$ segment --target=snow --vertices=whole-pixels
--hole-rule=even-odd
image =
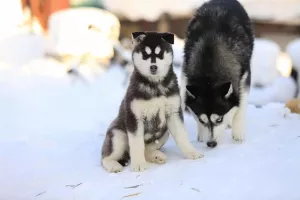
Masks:
[[[42,35],[35,34],[21,33],[15,33],[11,35],[0,39],[0,60],[15,68],[17,68],[35,59],[42,58],[44,54],[44,47],[45,43],[44,39]],[[18,55],[18,59],[15,58],[15,55]]]
[[[251,92],[249,96],[249,102],[256,105],[264,105],[273,102],[278,102],[285,103],[289,100],[295,97],[295,95],[297,88],[297,84],[290,75],[291,67],[287,56],[281,52],[280,46],[278,44],[271,40],[263,38],[255,38],[254,48],[251,63]],[[256,87],[257,85],[262,86],[262,88]]]
[[[0,176],[0,199],[15,200],[29,200],[33,199],[50,200],[60,199],[93,200],[116,200],[128,195],[137,194],[127,199],[139,199],[143,200],[154,199],[222,199],[226,200],[245,199],[269,199],[276,200],[300,198],[298,188],[300,181],[296,179],[300,166],[299,156],[300,150],[299,126],[300,115],[292,114],[281,104],[269,104],[259,108],[249,104],[247,116],[247,141],[242,144],[236,144],[231,141],[230,131],[224,134],[224,138],[216,149],[208,149],[204,144],[196,142],[196,125],[191,116],[185,114],[185,123],[193,143],[206,156],[199,160],[188,160],[184,158],[171,137],[164,149],[169,161],[163,165],[151,164],[148,171],[141,173],[132,173],[129,168],[118,174],[108,174],[100,165],[102,143],[109,124],[117,114],[118,108],[125,91],[124,84],[125,74],[119,66],[114,66],[107,71],[96,74],[84,65],[80,69],[85,81],[65,74],[66,66],[52,59],[42,57],[48,44],[41,35],[30,35],[18,32],[16,25],[22,22],[20,7],[15,6],[16,0],[11,0],[1,9],[2,28],[0,32]],[[84,54],[89,48],[75,49],[80,34],[79,27],[85,27],[91,23],[100,27],[108,27],[107,24],[99,24],[97,14],[81,18],[84,12],[79,14],[71,12],[63,16],[59,12],[50,19],[50,39],[53,49],[60,53]],[[180,64],[182,57],[182,42],[178,39],[174,46],[175,61]],[[277,89],[268,89],[273,92],[279,90],[283,92],[292,87],[289,78],[282,80],[288,86],[278,89],[276,80],[270,81]],[[185,1],[172,2],[172,8],[189,9]],[[145,15],[156,17],[150,12],[146,12],[142,9],[135,9]],[[64,26],[69,20],[76,23],[71,26]],[[148,11],[154,3],[150,5],[143,1]],[[94,38],[98,34],[83,33]],[[171,8],[169,3],[160,7]],[[252,93],[259,99],[262,94]],[[117,6],[116,1],[109,1],[112,5]],[[69,34],[75,37],[68,38]]]
[[[127,195],[137,194],[127,198],[144,200],[153,199],[222,199],[226,200],[245,199],[270,199],[274,200],[289,199],[300,199],[298,188],[300,181],[297,177],[300,166],[299,156],[300,150],[299,126],[300,115],[290,114],[283,104],[269,104],[259,109],[249,104],[247,118],[247,141],[241,145],[233,143],[229,132],[225,134],[223,140],[216,149],[209,149],[202,143],[196,142],[196,129],[194,120],[189,115],[185,115],[185,124],[189,132],[194,145],[206,156],[202,160],[185,160],[171,137],[164,149],[169,161],[163,165],[151,164],[149,170],[139,173],[132,173],[129,168],[118,174],[110,174],[103,170],[100,164],[101,147],[106,130],[109,124],[117,114],[118,108],[125,91],[123,84],[125,72],[116,65],[100,77],[92,79],[87,83],[79,81],[74,82],[66,75],[54,76],[50,73],[41,74],[34,72],[39,62],[41,68],[47,70],[51,65],[56,69],[53,73],[58,72],[61,66],[53,61],[41,60],[27,64],[34,71],[14,70],[9,69],[0,74],[0,100],[1,104],[0,121],[0,199],[29,200],[33,199],[50,200],[59,199],[94,200],[111,200],[120,199]]]
[[[280,76],[275,79],[272,83],[262,88],[258,88],[254,87],[251,88],[251,91],[248,102],[256,105],[264,105],[273,102],[277,102],[286,103],[291,99],[295,97],[297,86],[295,82],[292,78]]]
[[[281,51],[279,45],[273,41],[268,39],[260,38],[256,38],[255,40],[251,64],[252,85],[258,84],[263,85],[267,85],[273,82],[279,74],[276,68],[276,63],[277,59],[280,54]]]
[[[286,52],[290,55],[294,64],[296,68],[300,71],[300,59],[299,55],[300,49],[300,38],[296,39],[292,41],[288,44],[286,48]]]

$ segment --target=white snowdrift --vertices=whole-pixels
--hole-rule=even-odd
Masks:
[[[127,167],[123,173],[115,174],[107,174],[100,165],[100,151],[106,129],[117,113],[120,102],[126,89],[122,86],[124,74],[119,68],[111,68],[102,78],[86,84],[79,82],[72,83],[68,77],[50,78],[46,76],[15,74],[12,70],[9,75],[0,74],[0,164],[0,199],[29,200],[33,199],[50,200],[56,199],[97,200],[115,200],[131,194],[138,194],[131,199],[147,200],[156,199],[190,200],[207,199],[240,200],[267,199],[277,200],[288,199],[296,199],[300,197],[298,190],[300,179],[296,178],[300,167],[299,154],[300,150],[299,125],[300,116],[289,113],[282,104],[272,104],[259,109],[249,105],[247,116],[247,141],[243,144],[234,144],[229,133],[225,134],[221,144],[215,149],[207,149],[205,145],[196,142],[196,132],[195,121],[186,114],[185,123],[191,139],[196,147],[206,155],[203,159],[194,161],[184,159],[171,137],[164,150],[169,159],[167,164],[159,165],[151,164],[149,170],[143,173],[132,173]]]
[[[276,63],[277,59],[281,52],[280,48],[278,44],[268,39],[256,38],[255,40],[253,53],[251,62],[252,84],[253,85],[258,84],[263,85],[267,85],[272,83],[276,78],[279,74],[276,68]]]
[[[256,38],[254,48],[253,54],[251,62],[251,73],[252,78],[251,83],[252,86],[249,98],[249,102],[258,105],[264,105],[273,102],[278,102],[285,103],[290,99],[294,98],[297,88],[295,81],[289,76],[291,66],[289,66],[287,62],[279,62],[280,55],[282,56],[280,48],[278,44],[270,40],[262,38]],[[265,86],[262,88],[257,88],[256,85]],[[289,60],[280,60],[282,61],[287,61]],[[283,71],[281,74],[279,70]]]
[[[42,58],[44,54],[44,39],[42,35],[23,33],[16,33],[12,35],[1,39],[0,40],[0,61],[6,63],[12,67],[15,68],[19,68],[23,65],[35,59]]]
[[[263,88],[260,88],[252,87],[250,93],[249,98],[249,102],[256,105],[263,105],[274,102],[281,103],[286,103],[291,99],[295,97],[296,89],[297,91],[297,86],[295,82],[292,78],[280,76],[275,79],[272,83],[268,85]]]
[[[300,74],[300,55],[299,57],[300,53],[300,38],[298,39],[296,39],[288,44],[286,48],[286,51],[290,56],[295,67],[298,69],[298,70]]]

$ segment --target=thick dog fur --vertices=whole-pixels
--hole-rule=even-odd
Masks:
[[[198,141],[206,140],[208,147],[215,147],[220,134],[232,123],[232,135],[234,140],[239,141],[244,141],[245,125],[245,115],[251,79],[250,62],[252,55],[254,40],[252,25],[250,20],[246,12],[239,2],[235,0],[212,0],[205,3],[198,9],[188,25],[184,50],[184,61],[182,70],[181,85],[182,109],[188,108],[196,119],[198,128]]]
[[[102,149],[102,164],[105,169],[110,172],[120,172],[125,164],[130,158],[131,162],[131,169],[134,171],[142,171],[147,169],[147,161],[160,164],[166,162],[167,156],[159,150],[165,143],[169,136],[169,131],[174,138],[177,144],[186,157],[192,159],[203,157],[191,144],[184,126],[183,119],[183,114],[181,110],[181,102],[177,78],[173,70],[173,52],[171,44],[174,42],[174,35],[170,33],[142,32],[136,32],[132,34],[134,46],[132,57],[134,65],[134,70],[125,96],[121,104],[117,118],[111,124],[108,130]]]

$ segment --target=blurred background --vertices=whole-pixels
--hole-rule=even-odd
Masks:
[[[174,66],[177,73],[179,73],[183,57],[184,33],[189,20],[198,6],[205,2],[204,0],[8,0],[2,0],[0,10],[0,75],[8,71],[26,75],[35,75],[47,78],[52,77],[61,78],[66,76],[78,81],[89,82],[100,78],[111,68],[119,68],[124,74],[123,84],[125,88],[132,70],[131,57],[131,32],[138,31],[168,31],[174,33],[176,37],[174,47]],[[300,0],[240,0],[246,9],[253,22],[256,37],[252,63],[252,83],[249,102],[259,106],[272,102],[280,102],[284,103],[299,96],[300,48]]]

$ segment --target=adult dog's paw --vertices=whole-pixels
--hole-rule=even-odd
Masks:
[[[194,159],[192,160],[198,159],[203,157],[205,156],[196,150],[191,150],[193,151],[184,152],[185,156],[189,159]]]

